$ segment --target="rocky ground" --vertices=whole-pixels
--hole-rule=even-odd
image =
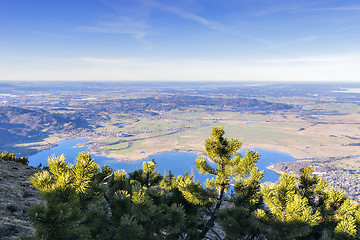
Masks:
[[[28,178],[40,169],[13,162],[0,160],[0,239],[7,240],[18,239],[21,234],[30,235],[34,233],[34,231],[27,219],[26,211],[31,205],[41,203],[35,189],[31,185]]]

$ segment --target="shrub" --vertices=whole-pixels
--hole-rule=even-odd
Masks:
[[[0,154],[0,159],[2,159],[6,161],[18,162],[19,163],[26,165],[28,165],[29,162],[28,157],[24,156],[26,157],[16,157],[14,153],[9,153],[5,151]]]

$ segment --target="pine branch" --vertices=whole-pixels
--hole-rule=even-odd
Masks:
[[[252,234],[251,232],[247,237],[246,240],[261,239],[259,236],[260,230],[261,229],[257,228],[256,233]]]
[[[209,206],[206,207],[208,211],[209,216],[210,215],[212,214],[212,211]]]
[[[101,182],[102,183],[106,182],[104,181],[106,180],[110,178],[110,177],[114,175],[114,173],[113,173],[109,175],[104,178],[103,179]]]
[[[213,232],[220,240],[223,240],[219,234],[212,228],[209,228],[209,230]]]
[[[156,232],[156,234],[165,238],[166,240],[166,236],[163,232],[162,234],[158,228],[157,228],[155,232]]]
[[[113,209],[113,207],[112,203],[110,199],[106,194],[107,193],[103,193],[103,196],[106,201],[109,205],[109,208],[112,209]]]
[[[213,211],[212,211],[210,219],[208,220],[204,226],[204,227],[200,235],[201,238],[203,238],[206,234],[210,228],[214,223],[216,217],[216,213],[217,211],[220,207],[222,203],[223,197],[224,199],[224,194],[226,186],[224,183],[222,184],[221,185],[221,189],[220,194],[218,198],[217,203]]]

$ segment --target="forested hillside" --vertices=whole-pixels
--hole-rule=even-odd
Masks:
[[[33,110],[8,106],[0,106],[0,133],[2,137],[0,140],[0,145],[4,144],[8,144],[12,142],[24,142],[41,138],[43,138],[51,133],[65,131],[70,131],[78,128],[87,127],[88,123],[84,120],[77,117],[66,114],[54,114],[42,109],[37,109]]]

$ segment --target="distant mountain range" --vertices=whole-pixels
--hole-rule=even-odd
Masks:
[[[72,116],[51,113],[45,110],[37,109],[32,109],[34,110],[8,106],[0,106],[0,144],[6,144],[20,140],[42,137],[49,132],[69,131],[73,129],[87,127],[88,125],[86,121]]]

